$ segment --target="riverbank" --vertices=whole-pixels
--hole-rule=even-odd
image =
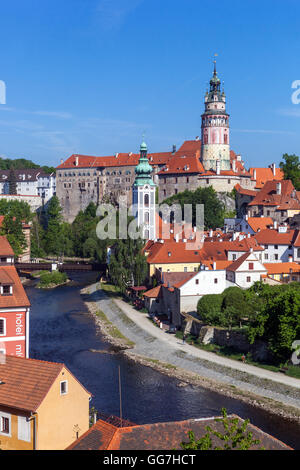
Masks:
[[[144,331],[121,310],[116,303],[120,304],[120,300],[115,301],[109,297],[103,291],[98,289],[99,285],[94,284],[80,291],[86,306],[95,319],[97,325],[107,341],[122,352],[130,360],[152,368],[171,377],[177,378],[182,386],[189,384],[201,387],[241,401],[276,415],[300,424],[300,390],[281,384],[258,378],[237,370],[219,366],[208,361],[192,357],[182,346],[180,342],[175,347],[164,344],[161,339]],[[122,337],[117,337],[110,334],[106,319],[120,331]],[[104,313],[105,319],[96,314],[100,310]],[[165,334],[161,332],[157,334]]]

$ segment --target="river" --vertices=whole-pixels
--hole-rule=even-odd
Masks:
[[[219,415],[222,407],[226,408],[229,413],[234,413],[244,418],[249,418],[251,423],[296,449],[300,449],[300,426],[236,400],[202,388],[192,386],[178,387],[179,381],[164,375],[148,367],[142,366],[127,359],[120,353],[110,355],[110,345],[105,342],[81,298],[80,290],[89,280],[89,274],[72,275],[73,280],[72,284],[49,290],[40,290],[29,284],[25,288],[31,303],[30,330],[30,357],[55,362],[64,362],[71,371],[93,395],[91,403],[97,410],[109,414],[119,415],[119,399],[118,366],[121,371],[123,417],[138,424],[204,417]],[[91,352],[90,349],[104,351],[100,353]]]

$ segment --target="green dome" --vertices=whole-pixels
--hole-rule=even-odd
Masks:
[[[151,175],[152,171],[152,168],[149,162],[147,155],[147,146],[145,142],[143,141],[140,147],[141,156],[140,157],[139,162],[135,169],[136,178],[135,179],[134,185],[137,186],[142,186],[149,183],[150,187],[154,185]]]
[[[147,144],[143,141],[140,146],[140,151],[147,151]]]

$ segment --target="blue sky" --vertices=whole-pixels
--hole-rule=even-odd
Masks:
[[[42,164],[57,165],[71,154],[109,155],[118,152],[137,151],[144,131],[149,151],[169,151],[174,143],[179,147],[184,140],[200,135],[200,116],[203,111],[203,97],[212,72],[213,53],[218,53],[217,66],[220,78],[224,80],[231,130],[231,148],[242,155],[248,167],[279,163],[284,152],[300,154],[300,105],[291,104],[292,82],[300,78],[300,4],[298,0],[200,0],[11,0],[1,3],[0,28],[1,52],[0,80],[6,83],[6,105],[0,104],[0,155],[12,158],[25,157]]]

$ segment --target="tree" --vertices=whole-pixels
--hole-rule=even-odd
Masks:
[[[223,298],[221,294],[208,294],[199,299],[197,306],[197,313],[200,319],[204,322],[208,324],[219,324],[219,320],[222,307]]]
[[[221,423],[223,427],[223,432],[215,430],[210,426],[205,427],[207,433],[196,441],[194,431],[189,431],[188,436],[189,434],[190,442],[181,442],[181,448],[185,450],[248,450],[255,446],[261,445],[259,439],[253,439],[253,433],[246,430],[249,423],[249,419],[245,420],[239,425],[239,418],[228,418],[226,409],[222,407],[222,418],[215,418],[215,423]],[[214,445],[214,441],[220,443],[219,445]]]
[[[50,201],[47,208],[47,224],[45,236],[45,248],[46,252],[55,255],[60,255],[62,250],[63,243],[62,238],[62,209],[56,196],[53,196]]]
[[[281,161],[279,165],[282,170],[284,174],[284,179],[286,179],[291,180],[296,190],[300,190],[300,163],[299,158],[298,156],[294,154],[290,155],[286,153],[282,157],[284,161]]]
[[[26,239],[23,230],[22,221],[19,215],[14,216],[10,213],[5,216],[0,231],[1,235],[5,235],[7,239],[11,245],[13,250],[16,257],[20,256],[24,251],[27,246]]]
[[[220,200],[218,199],[216,191],[211,186],[207,188],[198,188],[194,191],[185,190],[181,193],[177,194],[166,199],[163,203],[170,205],[176,203],[180,204],[183,212],[184,204],[192,204],[192,222],[195,227],[196,223],[196,206],[202,204],[204,205],[204,223],[205,229],[220,227],[222,227],[224,222],[225,210],[224,206]]]

